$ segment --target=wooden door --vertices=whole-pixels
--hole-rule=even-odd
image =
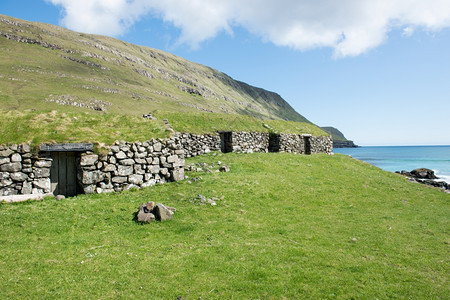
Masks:
[[[76,156],[74,152],[52,152],[51,156],[53,160],[51,170],[51,188],[54,195],[73,196],[77,194],[77,179]]]

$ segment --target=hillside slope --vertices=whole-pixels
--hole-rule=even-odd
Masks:
[[[56,109],[65,111],[94,110],[138,116],[157,110],[184,112],[209,112],[248,115],[263,119],[289,120],[300,122],[310,122],[297,112],[278,94],[237,81],[225,74],[206,66],[194,63],[165,52],[124,42],[110,37],[78,33],[57,26],[40,23],[29,22],[2,15],[0,15],[0,110],[27,109],[47,110]]]
[[[359,146],[355,145],[353,141],[349,140],[345,137],[343,133],[336,128],[328,126],[326,127],[320,127],[322,130],[328,133],[332,136],[333,140],[333,147],[336,148],[354,148]]]

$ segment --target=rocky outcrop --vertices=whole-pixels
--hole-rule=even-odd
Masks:
[[[355,148],[359,147],[352,141],[350,140],[333,140],[333,148]]]
[[[415,169],[409,172],[404,170],[400,171],[396,171],[395,173],[397,173],[407,177],[412,181],[436,187],[441,188],[447,191],[450,191],[450,184],[444,181],[439,181],[435,179],[439,179],[434,173],[434,171],[426,168],[418,168],[420,169]]]

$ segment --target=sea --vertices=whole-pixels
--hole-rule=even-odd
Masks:
[[[410,171],[419,168],[427,168],[433,170],[438,179],[450,183],[450,145],[446,146],[368,146],[356,148],[335,148],[333,152],[348,155],[356,159],[367,162],[384,170],[393,172],[405,170]]]

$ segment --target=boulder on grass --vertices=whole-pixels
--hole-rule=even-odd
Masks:
[[[173,211],[171,210],[167,207],[160,203],[158,203],[154,209],[153,211],[155,216],[157,220],[162,221],[164,221],[169,220],[173,218]]]
[[[137,221],[140,222],[148,223],[153,221],[155,220],[155,216],[152,212],[154,207],[154,202],[149,202],[140,205],[139,210],[137,216]]]

